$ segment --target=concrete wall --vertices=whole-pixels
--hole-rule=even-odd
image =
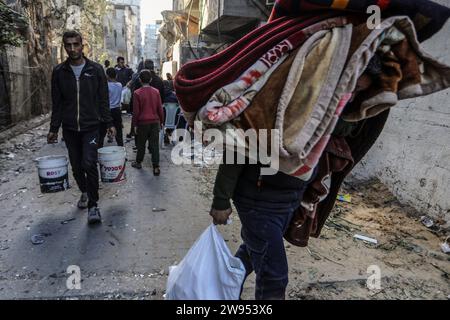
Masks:
[[[40,87],[30,86],[31,74],[29,73],[28,62],[28,52],[25,46],[20,47],[8,47],[7,52],[8,64],[11,83],[10,81],[11,117],[12,123],[16,123],[22,120],[30,118],[32,106],[33,96]]]
[[[109,1],[109,8],[104,20],[105,34],[105,45],[110,59],[115,63],[117,56],[123,56],[128,64],[133,68],[137,68],[139,62],[142,54],[140,27],[140,9],[138,0],[117,0],[113,1]]]
[[[14,47],[8,46],[0,51],[2,75],[0,93],[0,103],[4,103],[0,108],[0,127],[4,127],[35,116],[48,112],[51,105],[50,100],[50,83],[48,80],[51,74],[51,69],[54,62],[52,59],[52,51],[56,51],[50,42],[52,31],[56,29],[43,17],[49,17],[51,9],[46,3],[34,2],[25,4],[18,0],[11,0],[9,3],[15,11],[20,12],[27,18],[29,26],[24,35],[24,44],[18,47]]]
[[[446,90],[426,97],[403,101],[393,108],[384,130],[377,142],[359,165],[354,170],[355,177],[360,178],[378,177],[398,197],[401,202],[411,205],[424,213],[450,221],[450,90]],[[440,32],[432,38],[423,43],[424,48],[434,56],[445,63],[450,64],[450,23],[448,22]],[[450,6],[447,0],[435,1]]]

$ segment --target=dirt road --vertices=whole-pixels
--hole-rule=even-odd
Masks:
[[[39,156],[53,154],[67,154],[63,143],[53,146],[45,144],[45,136],[48,128],[45,124],[0,145],[0,299],[34,298],[71,299],[163,299],[168,267],[181,259],[199,235],[210,223],[209,211],[215,168],[202,168],[189,165],[175,166],[170,160],[170,149],[163,150],[161,160],[162,173],[160,177],[152,176],[149,156],[144,160],[144,170],[139,171],[129,166],[127,170],[127,181],[118,185],[102,183],[100,192],[103,223],[96,227],[89,227],[86,222],[86,212],[76,208],[79,192],[72,177],[70,190],[53,194],[40,194],[37,173],[32,160]],[[418,220],[418,214],[404,208],[378,182],[365,185],[354,185],[346,191],[352,195],[351,203],[338,203],[320,238],[311,240],[309,248],[300,248],[287,245],[290,267],[289,299],[447,299],[450,293],[449,256],[441,253],[439,247],[443,234],[424,227]],[[233,252],[240,245],[239,219],[234,215],[232,225],[219,227]],[[81,290],[69,290],[65,284],[68,278],[67,269],[70,265],[79,266],[81,271]],[[369,290],[366,285],[370,265],[378,266],[381,273],[381,290]],[[367,244],[353,238],[355,233],[377,238],[378,245]],[[252,300],[254,280],[251,276],[245,287],[244,298]],[[45,234],[44,244],[32,245],[30,238],[36,234]],[[132,159],[134,155],[131,141],[127,145],[128,158]]]

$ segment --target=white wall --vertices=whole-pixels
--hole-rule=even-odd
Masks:
[[[363,160],[354,170],[355,177],[362,178],[379,177],[402,202],[411,205],[423,213],[450,221],[450,89],[425,97],[403,101],[393,108],[385,128],[377,142]],[[436,36],[423,43],[424,48],[434,56],[445,63],[450,64],[450,21],[443,28]],[[435,1],[450,6],[447,0]]]

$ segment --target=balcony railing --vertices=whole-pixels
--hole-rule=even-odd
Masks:
[[[260,21],[266,21],[270,13],[272,6],[271,1],[263,0],[202,0],[200,6],[200,10],[203,14],[201,26],[202,25],[203,32],[212,34],[217,33],[229,34],[243,28],[247,25],[256,24]]]

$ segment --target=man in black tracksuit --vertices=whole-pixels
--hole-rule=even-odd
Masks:
[[[117,60],[117,64],[115,67],[115,69],[117,73],[117,81],[121,83],[123,88],[124,87],[128,84],[128,82],[132,80],[133,74],[133,70],[125,65],[125,61],[124,57],[118,57]]]
[[[68,55],[68,59],[54,68],[52,76],[52,113],[50,131],[47,137],[48,143],[55,143],[58,139],[58,132],[61,125],[63,129],[63,135],[68,151],[74,177],[82,193],[77,206],[81,209],[88,208],[88,224],[101,222],[100,212],[97,206],[98,199],[99,179],[97,164],[97,154],[100,124],[105,123],[110,135],[115,135],[115,130],[112,124],[112,118],[110,113],[107,80],[102,66],[85,58],[82,53],[83,47],[81,34],[75,31],[69,31],[63,34],[64,47]]]

